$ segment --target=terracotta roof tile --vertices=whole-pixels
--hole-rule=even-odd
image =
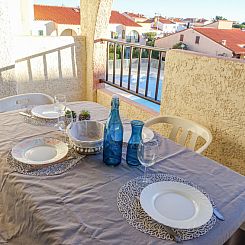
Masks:
[[[154,18],[149,18],[151,19],[148,19],[142,22],[143,23],[150,23],[154,22]]]
[[[245,48],[244,48],[239,45],[244,45],[245,47],[245,31],[243,31],[239,29],[231,29],[227,30],[225,29],[205,28],[195,28],[193,29],[200,33],[218,43],[222,45],[222,40],[226,40],[226,45],[223,45],[232,51],[237,54],[241,54],[245,53]]]
[[[129,12],[126,12],[124,13],[131,17],[136,18],[147,18],[142,14],[137,13],[139,14],[137,14]]]
[[[80,25],[80,9],[78,8],[55,6],[35,5],[34,5],[34,19],[37,20],[41,20],[52,21],[59,24],[63,24]]]
[[[78,8],[66,7],[57,6],[35,5],[34,6],[34,19],[37,20],[41,20],[52,21],[59,24],[63,24],[80,25],[80,9]],[[131,20],[125,16],[116,11],[111,11],[110,23],[113,24],[121,24],[126,26],[130,26],[141,27],[141,26],[132,20]]]
[[[171,18],[170,20],[174,22],[177,22],[182,23],[184,21],[182,19],[178,18]]]
[[[161,17],[159,17],[159,22],[163,23],[164,24],[174,24],[174,22],[168,19]]]
[[[163,18],[164,17],[159,17],[159,22],[160,22],[164,24],[174,24],[174,22],[169,19]],[[141,23],[150,23],[154,22],[154,19],[156,18],[157,19],[157,18],[156,16],[155,18],[151,18],[144,21]]]
[[[126,26],[130,26],[141,27],[141,26],[132,20],[128,18],[122,14],[117,11],[111,11],[111,14],[109,22],[111,24],[121,24]]]

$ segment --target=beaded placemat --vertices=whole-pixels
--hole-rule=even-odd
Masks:
[[[28,175],[39,176],[45,176],[58,175],[63,173],[67,171],[78,164],[80,160],[84,158],[85,156],[86,155],[81,155],[77,153],[74,149],[70,148],[67,155],[64,160],[64,161],[56,163],[52,165],[47,166],[40,168],[34,169],[27,165],[18,161],[12,157],[11,150],[8,154],[7,158],[7,162],[11,169],[19,173]]]
[[[143,175],[131,180],[121,187],[118,193],[117,202],[118,208],[120,212],[127,222],[135,228],[144,233],[146,233],[151,236],[167,240],[174,240],[165,230],[163,225],[154,220],[149,216],[145,212],[142,208],[140,204],[139,197],[141,192],[145,186],[142,186]],[[188,240],[196,238],[207,233],[211,229],[212,229],[216,222],[216,216],[212,215],[211,219],[205,224],[200,227],[192,229],[180,229],[172,228],[182,240]],[[208,197],[213,206],[215,207],[215,203],[213,201],[206,192],[204,192],[201,188],[194,184],[177,176],[172,175],[168,174],[150,174],[146,176],[150,181],[152,183],[163,181],[171,181],[183,183],[187,184],[196,188]]]
[[[24,117],[23,118],[26,123],[31,124],[37,126],[43,126],[54,127],[54,125],[59,121],[56,119],[46,119],[37,117],[33,115],[32,114],[30,109],[27,109],[23,112],[27,114],[22,116]]]

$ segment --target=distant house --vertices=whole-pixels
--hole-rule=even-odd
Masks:
[[[148,31],[152,31],[156,32],[158,37],[164,36],[167,34],[169,34],[177,32],[182,30],[186,28],[185,26],[170,19],[165,18],[160,16],[156,16],[153,18],[151,18],[144,21],[140,23],[138,23],[144,27],[144,29],[148,29]]]
[[[194,27],[202,27],[211,23],[213,21],[209,20],[206,19],[202,18],[200,18],[202,19],[197,19],[195,23],[194,21]]]
[[[171,49],[175,44],[181,42],[187,45],[188,50],[212,55],[217,56],[221,56],[237,58],[245,59],[245,31],[238,29],[232,29],[232,22],[226,21],[219,21],[219,23],[214,23],[209,26],[202,27],[190,28],[163,38],[160,38],[155,41],[155,46],[167,49]]]
[[[80,35],[81,31],[80,22],[80,9],[76,8],[57,6],[34,5],[34,20],[33,24],[32,35],[47,36],[73,36]]]
[[[195,27],[199,27],[204,26],[212,22],[213,21],[202,18],[198,19],[199,18],[185,18],[183,21],[188,28]]]
[[[114,38],[123,41],[133,42],[145,44],[145,41],[142,35],[143,31],[143,30],[142,26],[137,23],[130,18],[129,18],[122,14],[117,11],[112,10],[110,18],[108,29],[108,35],[110,35],[110,38]]]
[[[171,21],[183,26],[186,26],[186,23],[182,20],[184,19],[178,18],[169,18]]]
[[[154,19],[154,27],[159,29],[164,33],[174,33],[182,30],[186,28],[182,25],[171,20],[160,16],[156,16]]]
[[[139,23],[139,22],[143,22],[148,19],[147,18],[147,17],[142,14],[137,13],[139,14],[137,14],[129,12],[125,12],[122,14],[129,18],[133,20],[133,21]]]
[[[34,18],[32,34],[42,36],[75,36],[81,34],[80,19],[80,9],[78,8],[57,6],[34,5]],[[142,37],[143,27],[131,19],[125,16],[117,11],[111,11],[111,15],[110,18],[106,37],[121,40],[121,41],[138,42],[145,44],[145,39]]]
[[[144,32],[155,32],[154,28],[153,30],[152,28],[152,24],[154,21],[154,19],[152,18],[148,19],[147,19],[141,22],[137,22],[143,27]]]

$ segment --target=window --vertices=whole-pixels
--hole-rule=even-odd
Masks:
[[[117,32],[113,32],[112,30],[111,35],[111,39],[118,39],[118,33]]]
[[[122,39],[125,39],[125,30],[122,30]]]
[[[43,30],[39,30],[38,33],[39,36],[43,36]]]
[[[136,43],[140,42],[140,37],[138,32],[134,30],[130,32],[130,42],[135,42]]]
[[[199,44],[200,42],[200,36],[196,36],[195,43],[195,44]]]
[[[183,42],[184,40],[184,35],[180,35],[180,41]]]

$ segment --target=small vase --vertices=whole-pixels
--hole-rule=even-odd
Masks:
[[[128,143],[127,150],[126,160],[127,164],[131,165],[132,166],[136,166],[140,165],[140,163],[137,156],[137,152],[139,144],[142,139],[142,131],[144,124],[142,121],[137,120],[133,120],[132,122],[131,120],[132,133]]]

